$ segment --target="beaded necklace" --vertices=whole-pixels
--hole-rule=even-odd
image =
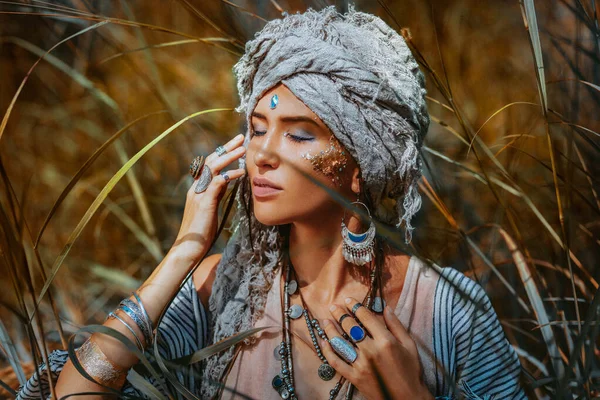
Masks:
[[[284,400],[298,400],[298,396],[295,390],[293,369],[292,346],[290,335],[290,319],[297,319],[304,316],[308,331],[317,354],[322,363],[318,370],[319,377],[325,381],[329,381],[335,376],[336,372],[329,364],[324,356],[316,338],[315,331],[324,340],[330,341],[317,320],[313,318],[305,302],[296,280],[291,279],[293,268],[291,261],[286,255],[285,269],[286,275],[284,289],[284,300],[282,310],[282,318],[284,322],[282,328],[282,340],[277,351],[281,362],[281,372],[272,379],[272,386]],[[369,289],[362,304],[379,313],[383,302],[380,297],[373,298],[374,293],[380,292],[381,277],[375,262],[375,267],[371,268]],[[329,400],[334,400],[346,379],[342,376],[330,391]],[[300,296],[302,306],[295,304],[290,307],[290,296],[297,292]],[[346,399],[351,399],[353,395],[353,387],[351,383],[346,394]],[[344,333],[344,339],[349,340],[348,334]],[[377,281],[375,275],[379,275]]]

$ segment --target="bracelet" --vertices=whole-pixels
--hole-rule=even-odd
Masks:
[[[141,299],[136,291],[135,291],[131,293],[134,296],[138,303],[148,323],[151,333],[154,329],[154,325],[145,308],[143,304]]]
[[[76,356],[84,370],[96,381],[106,386],[121,388],[124,384],[126,379],[128,370],[118,366],[109,359],[105,355],[97,344],[89,337],[79,348],[75,350]]]
[[[141,299],[136,291],[135,290],[132,294],[137,301],[139,306],[143,313],[146,322],[147,322],[150,333],[150,339],[148,343],[149,346],[152,346],[154,342],[154,324],[153,324],[151,319],[144,306]]]
[[[141,352],[144,352],[144,348],[139,337],[132,327],[125,321],[116,314],[114,312],[110,312],[107,317],[107,319],[112,317],[113,318],[117,319],[119,321],[133,334],[138,347]]]
[[[140,309],[132,300],[128,299],[123,299],[118,308],[122,310],[137,324],[138,328],[142,331],[145,341],[146,345],[150,343],[152,335],[148,327],[148,323],[145,319]]]

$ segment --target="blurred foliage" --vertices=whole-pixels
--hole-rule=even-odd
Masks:
[[[231,67],[243,52],[244,44],[268,20],[292,12],[334,4],[344,11],[347,1],[219,0],[82,0],[38,1],[0,2],[0,109],[4,119],[0,127],[0,276],[0,330],[3,385],[16,388],[51,349],[66,348],[65,338],[82,326],[100,322],[120,299],[147,278],[169,249],[179,229],[189,178],[188,162],[245,129],[242,116],[230,111],[211,112],[189,120],[148,150],[105,197],[98,197],[111,178],[137,153],[182,118],[203,110],[236,107],[238,99]],[[442,0],[356,1],[357,9],[376,14],[407,37],[426,74],[432,122],[423,153],[426,168],[421,188],[425,204],[416,221],[415,250],[440,265],[451,265],[478,280],[489,293],[509,339],[520,354],[530,397],[561,397],[567,389],[586,399],[598,395],[598,257],[600,250],[599,150],[600,54],[599,5],[593,0],[508,1]],[[72,235],[96,198],[101,202],[75,241]],[[227,241],[226,230],[216,245],[217,252]],[[44,293],[39,311],[34,313],[34,302]],[[121,136],[106,144],[116,132]]]

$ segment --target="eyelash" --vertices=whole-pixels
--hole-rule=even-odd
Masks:
[[[314,138],[309,138],[297,136],[293,135],[288,132],[287,132],[283,135],[289,138],[293,141],[297,143],[305,142],[314,140]],[[254,131],[253,137],[254,136],[261,136],[267,133],[266,132],[266,131]]]

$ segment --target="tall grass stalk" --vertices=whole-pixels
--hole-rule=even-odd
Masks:
[[[244,43],[270,19],[310,7],[321,8],[325,2],[316,0],[261,0],[257,2],[177,0],[166,6],[160,0],[107,2],[99,0],[76,2],[33,0],[28,2],[0,1],[0,61],[3,71],[0,105],[3,116],[0,125],[0,272],[5,277],[0,295],[0,335],[4,376],[0,376],[0,396],[13,397],[14,391],[54,349],[74,351],[82,333],[106,334],[125,339],[97,324],[117,304],[124,287],[144,281],[171,246],[181,220],[188,163],[196,155],[205,154],[244,128],[243,118],[230,113],[238,101],[231,69],[244,50]],[[600,127],[596,113],[600,107],[600,32],[596,0],[514,0],[509,2],[380,0],[355,2],[358,9],[377,14],[403,35],[426,75],[431,126],[423,148],[424,176],[419,186],[424,200],[412,246],[404,245],[402,232],[377,222],[377,231],[399,250],[420,256],[438,272],[441,265],[451,265],[483,284],[523,365],[523,382],[531,398],[593,398],[600,394],[599,305],[600,208],[599,179]],[[151,398],[163,398],[157,388],[147,383],[148,376],[165,378],[180,395],[191,400],[197,397],[176,381],[174,371],[230,347],[257,332],[251,330],[178,360],[164,360],[154,347],[155,362],[140,353],[140,363],[130,372],[129,381]],[[213,251],[219,251],[231,233],[226,223],[237,185],[223,207],[219,238]],[[343,205],[352,207],[332,191],[327,192]],[[340,1],[339,10],[347,9],[348,2]]]

